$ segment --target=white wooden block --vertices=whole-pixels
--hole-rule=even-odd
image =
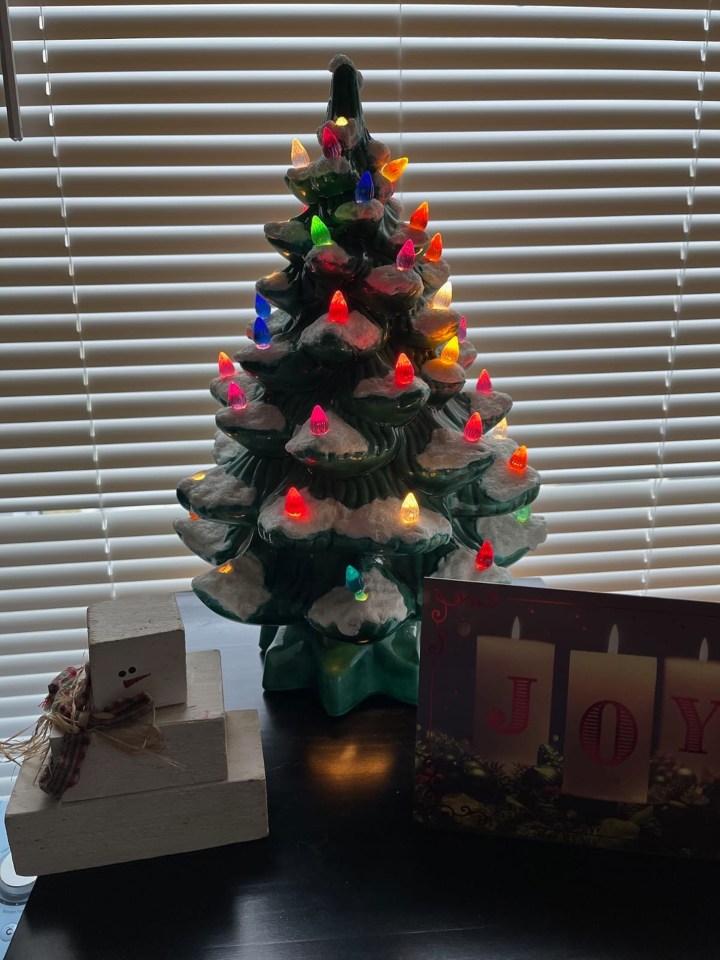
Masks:
[[[13,790],[5,817],[9,842],[16,870],[22,875],[42,875],[161,856],[252,840],[266,836],[268,831],[265,775],[257,712],[253,710],[229,712],[226,716],[228,740],[228,777],[225,781],[88,800],[69,804],[56,802],[42,792],[35,782],[42,760],[37,758],[24,763]]]
[[[226,732],[220,655],[219,651],[211,650],[187,653],[187,703],[158,708],[155,712],[155,721],[164,735],[165,745],[161,755],[153,754],[127,755],[94,733],[91,738],[82,766],[78,783],[64,792],[62,803],[226,779],[227,772]],[[62,735],[53,735],[50,739],[51,752],[55,755],[61,750]],[[107,731],[121,738],[124,730]],[[182,766],[173,766],[168,760],[176,762]]]
[[[152,697],[156,707],[185,702],[186,696],[185,642],[183,625],[174,595],[158,595],[107,601],[89,606],[87,613],[89,641],[89,663],[94,705],[100,710],[120,699],[143,692]]]

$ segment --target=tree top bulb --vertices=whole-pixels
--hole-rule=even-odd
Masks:
[[[425,201],[419,205],[412,215],[409,222],[409,226],[414,229],[420,230],[424,230],[427,226],[429,218],[429,204]]]
[[[314,245],[319,246],[329,245],[334,243],[327,227],[324,223],[318,216],[314,215],[311,221],[311,238]]]
[[[330,302],[328,313],[328,321],[334,323],[343,324],[347,322],[349,316],[347,303],[342,292],[338,290],[333,295]]]
[[[409,492],[403,501],[401,506],[400,517],[403,523],[409,526],[418,522],[419,518],[419,506],[416,498],[412,492]]]
[[[409,161],[407,157],[402,157],[397,159],[392,160],[384,165],[381,170],[381,174],[392,183],[395,183],[403,173],[407,166]]]
[[[453,336],[444,347],[441,353],[440,360],[444,363],[449,365],[456,363],[459,357],[459,342],[457,336]]]
[[[476,569],[481,570],[487,569],[494,563],[494,551],[490,541],[485,541],[478,550],[475,559],[475,565]]]
[[[322,147],[323,153],[326,158],[336,158],[342,156],[342,147],[340,142],[335,133],[331,130],[329,126],[324,126],[322,132]]]
[[[294,138],[291,145],[291,161],[293,166],[297,169],[301,169],[307,167],[310,162],[310,158],[308,152],[299,140]]]
[[[446,309],[450,307],[452,300],[452,284],[450,280],[448,280],[436,292],[430,304],[433,309]]]
[[[237,371],[233,362],[226,352],[220,351],[218,358],[218,362],[219,376],[223,379],[227,379],[235,375]]]
[[[229,383],[227,396],[230,407],[236,411],[242,411],[247,407],[248,401],[245,393],[239,385],[233,381]]]
[[[512,470],[519,473],[524,472],[527,466],[527,461],[528,457],[526,445],[521,445],[513,452],[508,461],[508,467]]]
[[[370,202],[374,197],[374,183],[370,171],[365,171],[357,182],[355,190],[355,202],[359,204]]]
[[[469,442],[474,443],[480,440],[483,435],[483,430],[482,421],[479,413],[475,412],[471,416],[467,421],[464,428],[464,439]]]
[[[481,394],[488,395],[494,392],[491,380],[487,370],[483,368],[478,378],[476,385],[476,391]]]
[[[443,250],[442,239],[440,232],[434,234],[425,252],[424,257],[427,260],[431,262],[436,262],[441,259]]]
[[[396,259],[396,266],[398,270],[405,271],[410,270],[415,264],[415,250],[412,240],[408,239],[402,247],[399,252]]]
[[[405,354],[401,353],[398,357],[395,365],[394,372],[395,384],[399,387],[404,387],[409,385],[414,378],[415,374],[413,364]]]
[[[315,436],[321,436],[329,432],[329,422],[327,416],[324,411],[319,405],[315,405],[311,413],[310,420],[310,431]]]

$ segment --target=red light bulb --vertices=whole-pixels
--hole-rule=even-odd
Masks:
[[[232,381],[228,386],[227,398],[230,406],[233,410],[238,411],[244,410],[248,403],[246,394],[238,384]]]
[[[527,464],[528,455],[526,446],[522,445],[513,452],[508,461],[508,467],[515,472],[521,473],[525,471]]]
[[[221,351],[218,357],[219,376],[223,379],[227,379],[234,376],[237,372],[234,364],[230,357],[226,353]]]
[[[464,430],[464,439],[469,442],[474,443],[480,440],[483,436],[483,430],[482,421],[479,413],[475,412],[471,416],[466,422]]]
[[[347,303],[342,292],[338,290],[333,295],[330,302],[328,313],[328,321],[341,324],[347,323],[348,317],[348,308]]]
[[[429,218],[429,206],[427,202],[422,202],[413,213],[410,219],[409,224],[410,227],[418,230],[424,230],[427,226]]]
[[[307,505],[296,487],[290,487],[286,495],[285,502],[285,511],[288,516],[297,519],[301,519],[307,515]]]
[[[396,266],[398,270],[405,271],[409,270],[414,266],[416,257],[414,247],[412,240],[407,240],[398,253],[396,260]]]
[[[487,395],[493,393],[493,388],[491,380],[487,370],[483,368],[478,378],[476,385],[476,390],[478,393]]]
[[[342,153],[342,147],[340,141],[331,129],[326,125],[322,131],[322,149],[323,153],[326,158],[333,158],[340,157]]]
[[[494,551],[490,541],[485,541],[478,550],[475,559],[475,567],[479,570],[484,570],[489,568],[494,562]]]
[[[310,420],[310,427],[311,433],[315,436],[321,436],[327,433],[329,429],[329,422],[327,416],[324,411],[319,405],[315,405],[311,413]]]
[[[394,371],[396,386],[401,387],[408,386],[414,378],[415,374],[413,365],[407,356],[402,352],[397,359]]]
[[[431,262],[436,262],[441,259],[443,250],[441,233],[436,233],[431,240],[424,255],[425,259]]]

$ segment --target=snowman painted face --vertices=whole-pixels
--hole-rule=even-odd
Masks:
[[[118,672],[118,676],[122,681],[123,687],[127,689],[133,686],[137,683],[149,678],[152,674],[149,672],[142,674],[137,673],[137,668],[134,666],[130,666],[125,670],[121,670]]]

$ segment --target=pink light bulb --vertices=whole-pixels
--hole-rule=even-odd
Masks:
[[[329,431],[329,422],[327,416],[324,411],[319,405],[315,405],[311,413],[310,420],[310,427],[311,433],[315,436],[321,436],[325,434]]]

